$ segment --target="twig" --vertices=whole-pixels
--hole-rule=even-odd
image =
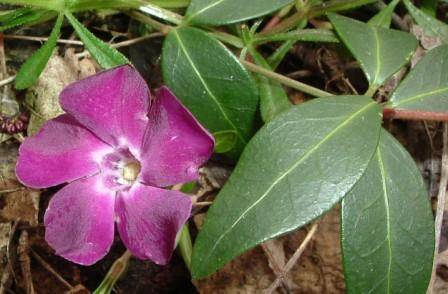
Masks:
[[[265,294],[269,294],[274,293],[274,292],[279,286],[287,274],[296,263],[306,248],[309,243],[316,232],[318,227],[318,223],[317,222],[312,225],[312,226],[310,230],[307,234],[305,238],[296,251],[290,259],[277,277],[275,281],[270,285],[268,289],[264,291]]]
[[[390,108],[384,108],[383,113],[383,119],[392,119],[415,120],[420,120],[437,121],[441,121],[448,122],[448,112],[433,112],[417,110],[396,109]]]
[[[48,37],[26,36],[28,35],[17,35],[11,34],[9,35],[4,35],[5,40],[6,39],[19,40],[23,40],[39,42],[44,42],[48,40]],[[63,39],[59,39],[58,38],[57,43],[63,44],[76,45],[82,46],[84,45],[82,41],[74,40]]]
[[[25,230],[23,230],[20,235],[19,239],[19,243],[17,248],[17,252],[18,256],[23,277],[25,281],[26,294],[35,294],[33,283],[31,271],[31,261],[29,255],[29,243],[28,232]]]
[[[437,205],[435,223],[435,242],[434,259],[431,280],[428,289],[428,293],[432,293],[436,277],[437,261],[442,225],[443,221],[443,217],[445,206],[447,189],[448,185],[448,123],[444,123],[443,140],[443,148],[441,168],[441,176],[439,188]]]
[[[40,256],[31,248],[30,247],[30,251],[35,259],[40,263],[42,267],[43,267],[49,272],[54,275],[57,279],[69,289],[73,289],[74,287],[69,283],[53,269],[53,267],[49,264]]]
[[[118,48],[132,45],[148,39],[158,37],[163,36],[163,33],[157,32],[155,33],[149,34],[145,36],[139,37],[121,42],[112,44],[109,45],[114,48]],[[79,58],[85,57],[90,55],[91,54],[87,51],[82,51],[84,52],[78,53],[75,56]]]
[[[16,76],[14,75],[12,76],[11,76],[7,78],[0,81],[0,87],[4,86],[13,82],[14,81]]]
[[[111,267],[100,285],[95,291],[94,293],[110,293],[113,288],[118,280],[122,276],[126,269],[128,265],[129,261],[132,256],[131,252],[128,250],[126,250],[123,255],[116,260]]]

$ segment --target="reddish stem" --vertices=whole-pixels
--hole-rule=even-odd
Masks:
[[[435,112],[416,110],[395,109],[391,108],[383,108],[383,119],[392,119],[415,120],[439,121],[448,122],[448,112]]]

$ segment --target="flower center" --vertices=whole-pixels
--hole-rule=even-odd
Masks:
[[[124,148],[120,148],[110,153],[104,155],[100,163],[101,169],[101,177],[102,177],[104,186],[109,189],[116,191],[126,189],[132,186],[137,180],[141,170],[141,166],[139,161],[134,157],[128,149]]]
[[[131,183],[135,182],[140,172],[141,168],[141,166],[139,162],[138,161],[134,161],[127,164],[123,167],[122,174],[123,179]]]

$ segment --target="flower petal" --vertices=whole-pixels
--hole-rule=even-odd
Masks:
[[[44,223],[46,228],[45,237],[50,246],[56,250],[56,254],[61,256],[73,262],[84,265],[91,265],[106,255],[112,245],[114,237],[114,213],[115,193],[103,189],[101,185],[99,176],[95,176],[86,179],[82,179],[69,184],[56,193],[51,200],[44,217]]]
[[[191,198],[180,192],[136,184],[128,191],[118,195],[116,203],[116,207],[117,227],[123,242],[133,255],[141,259],[149,259],[158,264],[164,265],[168,263],[176,244],[176,235],[190,216],[192,204]]]
[[[141,178],[145,183],[156,186],[163,187],[179,183],[191,181],[198,177],[198,168],[207,161],[213,152],[214,144],[214,139],[199,123],[193,116],[177,99],[166,87],[162,87],[157,94],[157,99],[151,107],[149,118],[150,120],[143,144],[141,160],[142,165]]]
[[[61,93],[60,100],[62,108],[68,113],[74,116],[78,121],[89,129],[99,137],[113,146],[123,145],[127,145],[136,151],[140,148],[141,144],[148,120],[147,115],[149,104],[150,95],[149,90],[144,80],[134,68],[129,65],[125,65],[110,70],[104,71],[98,74],[79,81],[70,85]]]
[[[16,173],[20,181],[27,186],[35,188],[41,188],[48,187],[75,180],[85,176],[91,175],[99,171],[99,167],[94,158],[95,153],[112,149],[106,144],[78,123],[75,119],[68,115],[64,114],[45,123],[44,125],[36,135],[26,138],[20,147]]]

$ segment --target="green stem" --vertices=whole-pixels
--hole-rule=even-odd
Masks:
[[[155,29],[166,35],[173,27],[162,23],[157,21],[150,17],[139,12],[133,11],[130,12],[126,14],[137,20],[141,22],[149,25]]]
[[[114,262],[103,280],[100,285],[93,293],[96,294],[110,294],[115,284],[122,275],[126,269],[129,261],[132,255],[129,250],[126,250],[124,254]]]
[[[164,20],[174,24],[179,25],[181,24],[183,20],[183,16],[180,15],[171,11],[152,4],[147,4],[143,5],[138,8],[140,11],[156,17]]]
[[[191,270],[191,259],[193,248],[190,234],[188,226],[188,223],[183,226],[183,227],[180,234],[178,246],[181,255],[188,269]]]
[[[63,0],[0,0],[1,3],[18,5],[25,6],[30,6],[44,8],[50,10],[62,11],[65,7],[65,1]]]
[[[377,90],[378,88],[378,86],[373,84],[371,85],[370,85],[368,89],[364,95],[369,97],[373,97],[373,96]]]
[[[313,96],[318,97],[333,96],[333,94],[327,92],[300,82],[289,78],[280,74],[274,72],[263,68],[252,63],[243,60],[241,61],[246,68],[251,71],[257,73],[261,74],[269,78],[277,81],[285,85],[303,92]]]

